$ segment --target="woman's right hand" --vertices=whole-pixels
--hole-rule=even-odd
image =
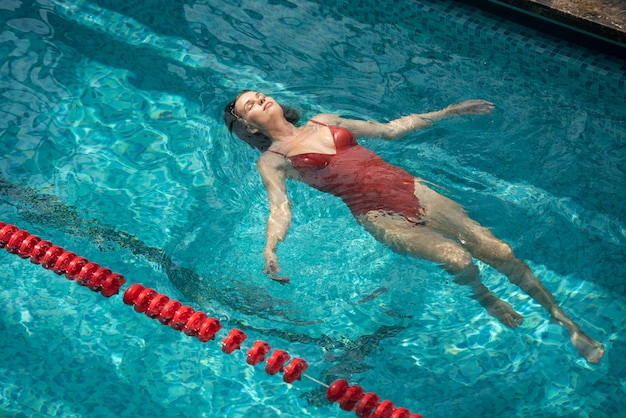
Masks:
[[[265,273],[273,280],[278,282],[283,285],[290,282],[290,278],[287,276],[279,276],[278,274],[280,271],[276,255],[273,251],[267,251],[264,253],[265,259]]]

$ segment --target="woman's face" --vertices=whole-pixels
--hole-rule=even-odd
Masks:
[[[255,128],[263,127],[269,121],[278,116],[282,117],[282,108],[270,97],[266,96],[259,92],[249,91],[241,94],[237,99],[235,103],[234,110],[237,115],[248,123],[250,127]]]

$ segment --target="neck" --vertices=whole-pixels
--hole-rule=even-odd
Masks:
[[[301,128],[298,128],[291,123],[285,119],[281,119],[283,120],[277,123],[270,126],[267,126],[261,129],[261,132],[267,136],[272,139],[273,142],[282,142],[287,141],[297,136]]]

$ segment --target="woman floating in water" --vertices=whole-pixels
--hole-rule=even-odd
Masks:
[[[333,114],[320,114],[301,126],[294,126],[299,117],[292,109],[283,108],[271,98],[259,92],[245,91],[226,107],[224,116],[230,130],[263,153],[256,162],[268,195],[270,212],[266,230],[265,269],[270,278],[282,284],[289,283],[289,277],[281,276],[276,254],[277,244],[285,239],[292,217],[285,179],[298,179],[319,190],[341,197],[359,223],[377,239],[399,253],[436,262],[452,275],[456,283],[471,287],[474,298],[492,315],[511,328],[517,328],[524,319],[508,303],[496,297],[480,280],[479,269],[473,262],[474,256],[507,276],[510,282],[517,285],[550,313],[552,319],[565,327],[578,353],[592,363],[598,363],[604,354],[603,346],[583,332],[560,308],[552,295],[534,275],[527,264],[515,257],[510,246],[497,238],[487,229],[470,218],[460,205],[427,187],[422,180],[397,167],[385,162],[375,153],[359,145],[354,137],[399,138],[413,131],[432,126],[433,122],[451,116],[489,113],[494,105],[484,100],[472,100],[452,105],[435,112],[408,115],[386,123],[345,119]]]

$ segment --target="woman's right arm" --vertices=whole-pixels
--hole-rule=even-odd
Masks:
[[[264,250],[265,266],[265,270],[272,280],[277,281],[282,284],[286,284],[290,281],[289,277],[283,276],[277,276],[280,271],[277,259],[276,252],[278,243],[284,240],[289,229],[292,217],[291,208],[291,203],[288,197],[286,187],[286,168],[284,156],[267,152],[261,155],[257,162],[257,167],[261,175],[269,200],[269,215],[266,230],[266,245]]]

